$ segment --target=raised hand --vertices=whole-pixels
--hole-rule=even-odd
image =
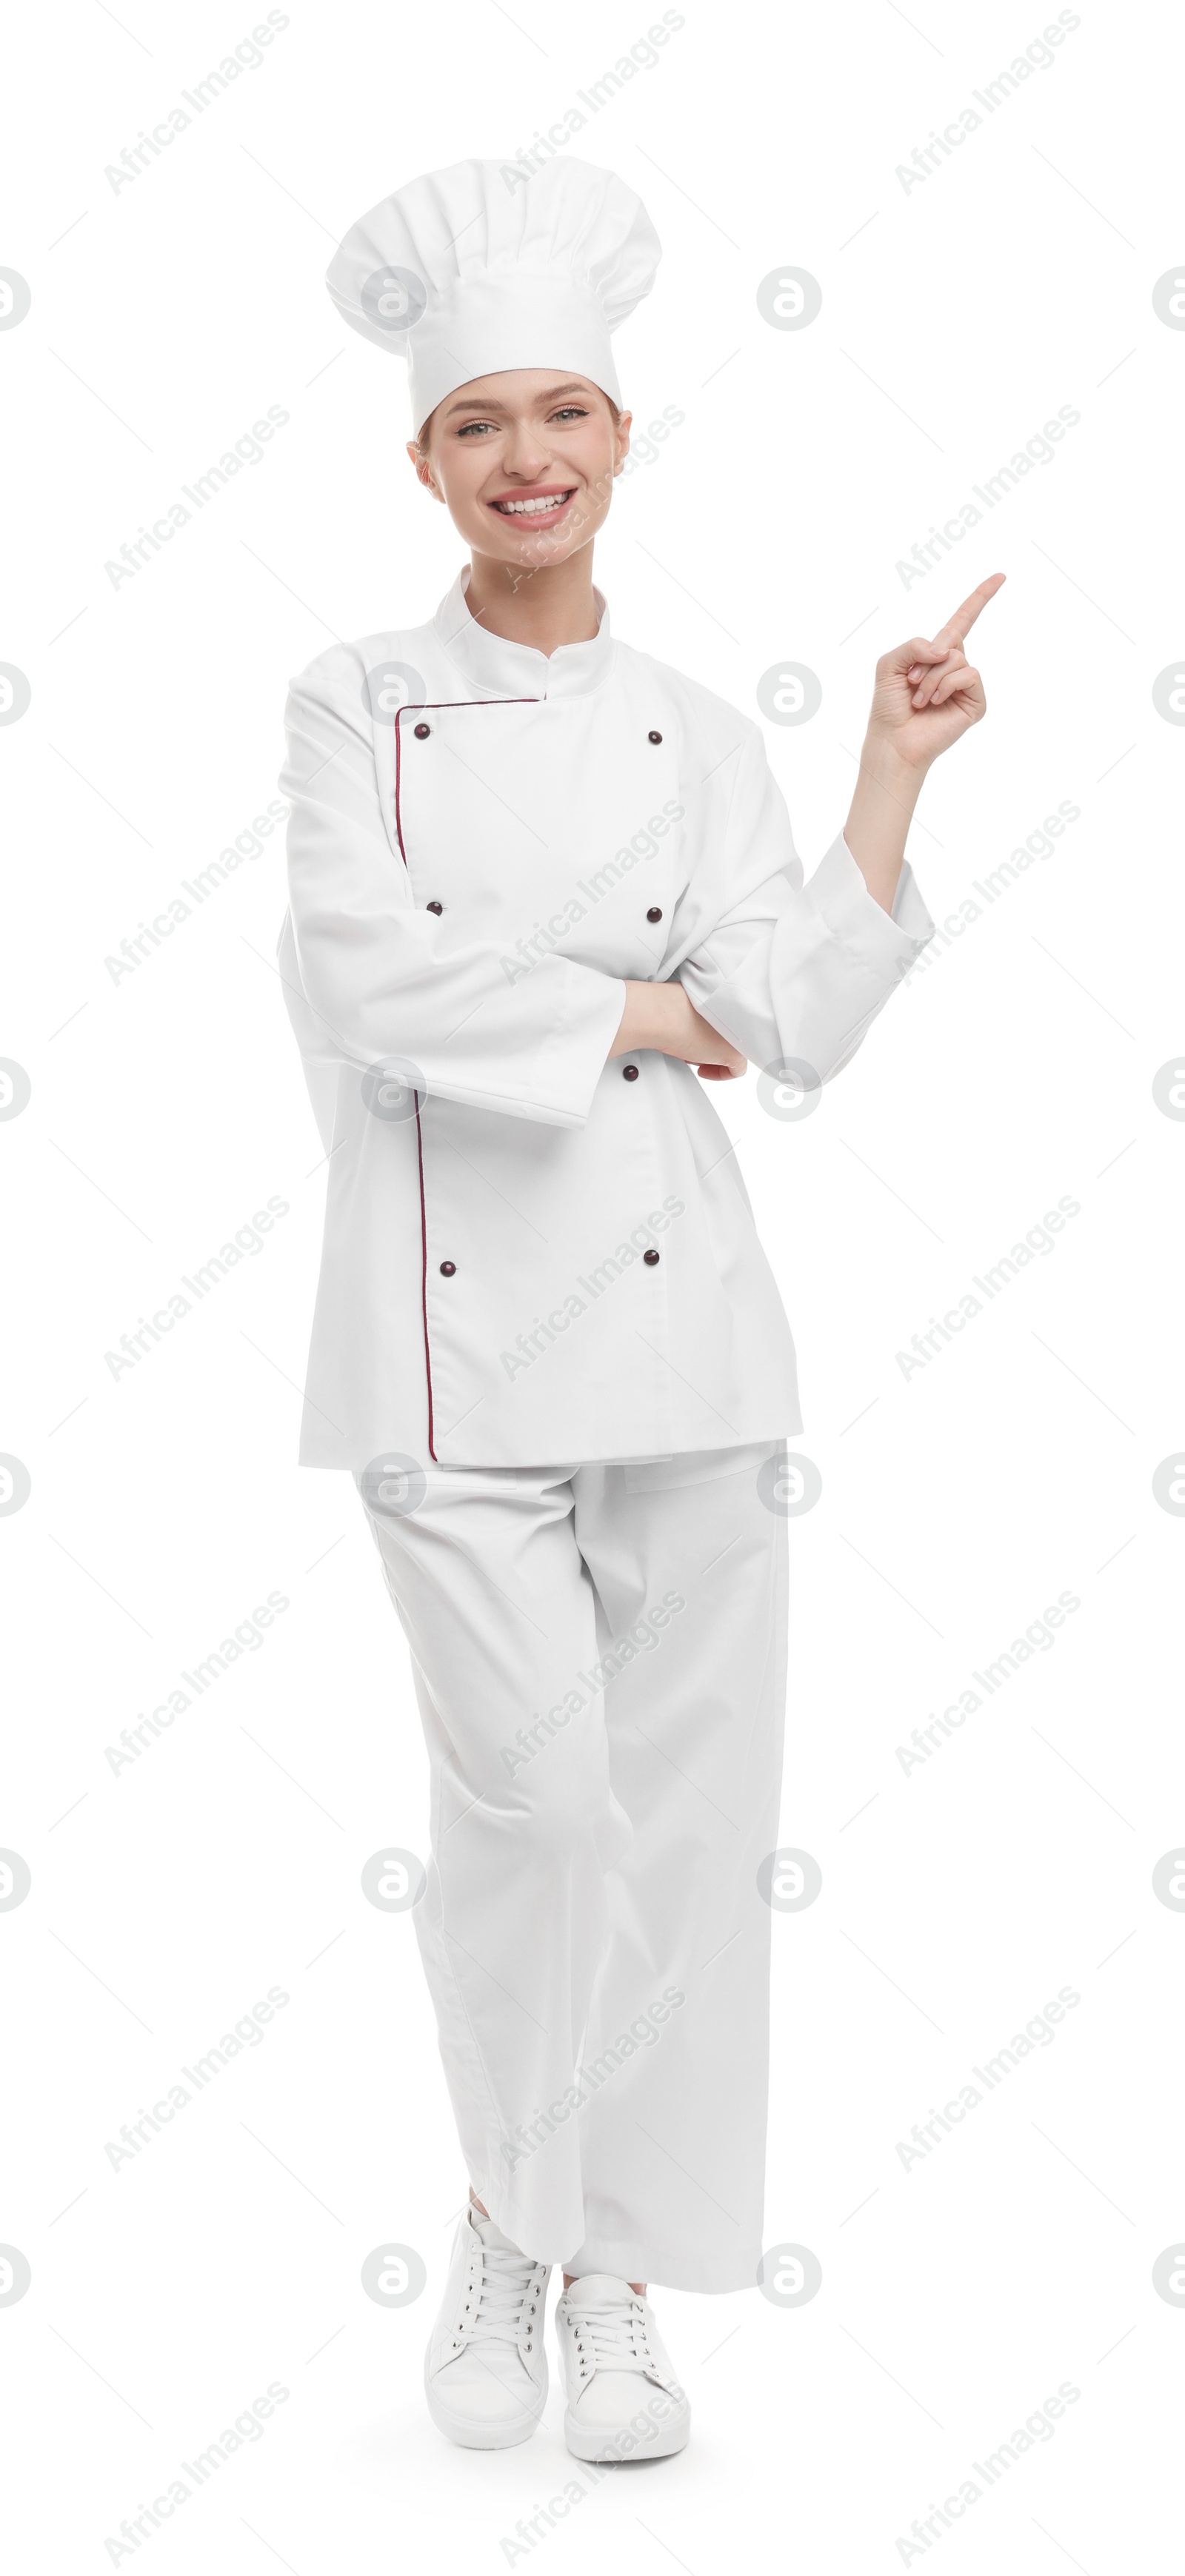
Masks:
[[[986,697],[979,672],[968,664],[963,648],[967,634],[985,606],[1003,584],[1006,575],[997,572],[980,583],[932,640],[913,637],[883,656],[878,663],[868,727],[869,749],[875,741],[889,749],[907,770],[922,772],[986,713]]]

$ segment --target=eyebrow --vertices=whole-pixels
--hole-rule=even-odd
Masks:
[[[444,417],[448,418],[462,412],[486,413],[505,412],[507,405],[495,399],[483,401],[475,397],[451,404]],[[550,404],[563,396],[575,394],[587,397],[588,387],[583,382],[575,381],[550,388],[536,400],[540,403]]]

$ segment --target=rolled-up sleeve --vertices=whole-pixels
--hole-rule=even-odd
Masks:
[[[841,833],[807,884],[794,846],[786,804],[768,766],[763,740],[754,726],[741,745],[718,866],[705,872],[713,891],[715,918],[703,919],[704,881],[701,877],[700,917],[685,924],[687,945],[675,968],[695,1007],[754,1063],[765,1067],[794,1058],[826,1080],[850,1060],[875,1017],[933,935],[934,926],[908,865],[903,867],[891,914],[873,899]]]
[[[287,708],[287,757],[280,784],[290,804],[287,847],[290,914],[280,940],[280,969],[292,1022],[307,1064],[350,1064],[363,1071],[393,1062],[411,1068],[425,1092],[471,1107],[566,1127],[583,1126],[625,1006],[625,982],[557,954],[542,958],[519,980],[509,982],[499,950],[487,939],[467,936],[462,915],[443,920],[415,906],[406,870],[384,822],[369,722],[330,654],[292,685]]]

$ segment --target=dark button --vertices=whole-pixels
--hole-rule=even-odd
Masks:
[[[648,735],[649,742],[656,745],[661,743],[663,738],[661,732],[655,730],[651,730]]]
[[[623,1078],[630,1082],[638,1080],[639,1068],[634,1064],[627,1064],[623,1069]]]
[[[645,1264],[649,1266],[656,1266],[661,1258],[657,1249],[650,1248],[643,1255]]]
[[[662,918],[662,910],[658,907],[651,907],[647,913],[647,920],[652,923],[658,923]]]
[[[438,915],[442,914],[444,908],[441,902],[437,900],[430,900],[426,907],[431,913]]]
[[[421,722],[416,725],[414,729],[415,737],[422,740],[428,738],[431,728],[427,723]]]
[[[440,1264],[441,1274],[446,1277],[451,1277],[455,1275],[456,1269],[456,1264],[451,1261],[445,1261]]]

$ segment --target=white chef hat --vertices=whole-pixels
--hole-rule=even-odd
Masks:
[[[526,367],[562,366],[588,378],[621,403],[609,336],[652,286],[662,248],[637,194],[615,175],[565,157],[529,173],[519,164],[471,159],[418,178],[381,201],[351,227],[326,272],[329,292],[347,322],[381,347],[408,360],[414,431],[450,392],[486,373]]]

